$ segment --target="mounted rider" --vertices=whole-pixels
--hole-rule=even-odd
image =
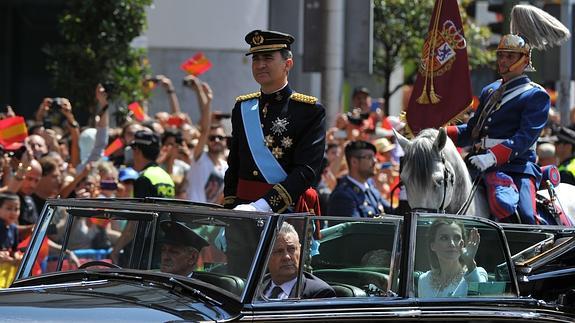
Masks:
[[[512,12],[512,33],[502,37],[497,49],[497,70],[502,78],[485,87],[482,91],[477,111],[467,124],[447,127],[447,133],[457,146],[473,146],[474,150],[469,160],[480,172],[485,185],[488,202],[492,216],[502,222],[518,222],[528,224],[548,224],[549,220],[539,216],[536,210],[535,194],[541,180],[541,171],[536,162],[535,144],[542,130],[546,125],[550,103],[550,97],[543,88],[529,79],[523,72],[534,71],[531,62],[531,49],[542,48],[551,44],[558,44],[570,36],[569,31],[557,20],[541,10],[527,5],[517,5]],[[538,29],[534,28],[533,24],[540,24]]]

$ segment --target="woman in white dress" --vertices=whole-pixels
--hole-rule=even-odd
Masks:
[[[477,228],[471,229],[467,240],[465,228],[462,223],[451,219],[437,219],[431,224],[428,234],[427,245],[431,269],[419,277],[418,286],[418,297],[463,297],[467,296],[468,286],[469,282],[487,282],[488,278],[487,272],[481,267],[477,267],[475,260],[475,256],[479,246],[480,238]]]

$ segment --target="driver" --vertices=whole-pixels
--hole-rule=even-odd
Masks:
[[[208,242],[201,237],[184,224],[176,221],[167,220],[160,223],[160,227],[165,233],[164,237],[161,241],[161,258],[160,271],[185,276],[190,276],[196,268],[199,252],[202,248],[208,246]]]

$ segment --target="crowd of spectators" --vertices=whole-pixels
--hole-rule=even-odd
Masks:
[[[0,220],[4,225],[0,226],[0,263],[17,264],[24,246],[18,245],[31,235],[46,200],[52,198],[123,198],[134,197],[134,184],[140,175],[135,164],[135,149],[132,145],[137,132],[146,129],[161,138],[161,148],[155,162],[169,174],[175,185],[175,197],[196,202],[222,204],[229,136],[224,125],[230,115],[212,110],[213,92],[208,84],[193,76],[185,77],[187,89],[195,92],[200,110],[199,120],[195,124],[188,114],[182,112],[171,80],[161,74],[151,79],[157,89],[162,89],[168,94],[170,111],[163,111],[139,121],[128,115],[121,124],[111,127],[107,90],[101,85],[96,86],[94,99],[98,111],[93,121],[94,127],[81,127],[76,120],[72,102],[64,98],[42,100],[33,120],[26,120],[28,133],[24,142],[15,142],[1,146],[0,171]],[[403,153],[401,147],[395,144],[393,130],[401,132],[405,126],[398,117],[383,115],[382,100],[372,100],[368,88],[358,87],[353,91],[351,112],[339,114],[335,122],[327,131],[327,141],[320,179],[316,188],[319,193],[322,213],[329,215],[336,214],[339,207],[329,207],[337,201],[356,200],[351,204],[346,204],[350,216],[372,217],[391,212],[399,213],[398,208],[405,197],[399,185],[400,159]],[[549,117],[549,127],[543,133],[537,149],[540,165],[563,165],[562,174],[567,182],[574,179],[573,148],[575,144],[575,126],[559,127],[559,114],[555,113]],[[100,228],[91,223],[77,223],[85,234],[77,241],[69,242],[78,246],[91,247],[102,233]],[[117,228],[107,227],[104,232],[113,242],[121,236]],[[0,118],[10,118],[16,115],[10,107]],[[357,184],[361,190],[345,189],[350,182]],[[51,242],[51,248],[59,248],[58,242]],[[338,192],[337,197],[329,199],[333,191]],[[571,123],[575,122],[575,113],[571,113]],[[112,146],[120,147],[110,152]]]

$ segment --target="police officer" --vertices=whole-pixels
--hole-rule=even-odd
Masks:
[[[566,127],[560,127],[555,134],[556,138],[557,138],[555,142],[556,155],[560,163],[558,167],[562,183],[567,183],[575,186],[575,153],[574,149],[575,145],[575,131]]]
[[[173,198],[175,195],[175,186],[173,180],[167,172],[157,165],[156,160],[160,151],[160,137],[148,129],[136,131],[133,142],[129,143],[133,150],[134,165],[134,169],[140,172],[140,175],[134,184],[134,197],[140,198],[149,197],[156,197]]]
[[[374,176],[375,159],[376,149],[374,145],[365,141],[354,141],[347,144],[345,148],[345,155],[349,170],[347,175],[338,179],[338,182],[330,197],[328,205],[328,215],[333,216],[372,217],[387,213],[391,213],[391,208],[389,203],[383,199],[379,190],[375,187],[371,178]]]
[[[325,108],[318,103],[316,98],[294,92],[288,84],[288,75],[294,64],[291,48],[295,38],[288,34],[273,31],[255,30],[246,35],[245,40],[250,46],[248,54],[252,56],[252,73],[254,78],[261,86],[260,91],[238,97],[232,113],[232,137],[228,161],[229,167],[225,176],[224,207],[243,210],[277,212],[281,213],[293,207],[297,200],[312,184],[318,173],[325,147]]]

